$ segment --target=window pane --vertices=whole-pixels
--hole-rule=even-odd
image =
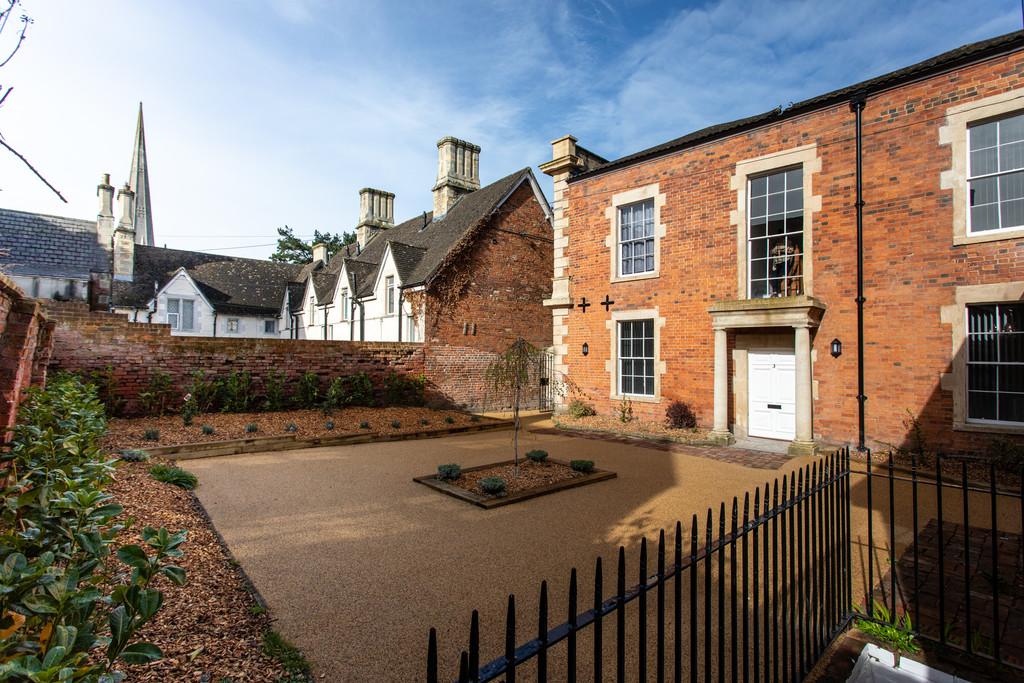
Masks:
[[[643,326],[643,335],[649,337],[653,337],[653,320],[646,320],[642,322]]]
[[[786,194],[786,211],[792,211],[801,210],[803,207],[803,193],[802,189],[788,191]]]
[[[971,207],[971,231],[976,232],[996,229],[999,227],[998,220],[998,205],[994,204],[986,204],[988,205],[976,206]]]
[[[799,167],[786,172],[786,187],[791,190],[798,188],[802,188],[802,167]]]
[[[778,235],[783,233],[785,228],[785,222],[783,218],[779,217],[768,220],[768,235]]]
[[[1003,201],[1024,198],[1024,172],[1013,172],[999,177],[999,198]]]
[[[997,318],[996,306],[971,305],[968,309],[968,333],[993,332],[997,330],[996,322]]]
[[[190,300],[182,300],[181,305],[182,310],[181,319],[182,329],[187,330],[193,330],[193,316],[194,302]]]
[[[634,393],[633,388],[632,377],[627,375],[623,374],[621,378],[621,392],[625,394],[630,394]]]
[[[1000,227],[1006,228],[1024,225],[1024,199],[1018,199],[1009,201],[1001,202],[1000,207],[1001,219],[1001,223]]]
[[[1024,393],[1024,365],[1001,365],[998,369],[998,388],[1000,392],[1007,392]]]
[[[750,210],[752,218],[762,217],[766,214],[767,198],[762,196],[762,197],[751,198],[751,208]]]
[[[999,394],[998,419],[1002,421],[1013,422],[1024,422],[1024,394]]]
[[[755,197],[764,196],[767,192],[767,177],[760,177],[750,181],[750,191],[751,197]]]
[[[971,206],[990,204],[998,201],[997,182],[997,178],[986,178],[971,181],[970,186],[970,202]]]
[[[999,143],[1004,143],[1024,140],[1024,115],[1018,115],[999,121]]]
[[[993,393],[968,391],[968,417],[975,419],[997,419],[996,404],[996,395]]]
[[[972,390],[983,390],[994,391],[997,387],[997,367],[994,365],[972,365],[968,365],[968,388]]]
[[[802,232],[802,223],[803,215],[791,215],[786,218],[785,224],[786,232],[792,233]]]
[[[998,156],[996,148],[991,148],[982,150],[971,152],[970,157],[970,172],[971,176],[976,176],[994,173],[998,170]]]
[[[968,361],[973,362],[995,362],[997,359],[997,335],[993,334],[974,334],[968,336]]]
[[[997,122],[991,122],[985,124],[974,126],[970,128],[970,149],[975,150],[987,147],[992,147],[996,145],[997,141]]]
[[[768,195],[768,213],[769,215],[781,213],[785,210],[785,196],[782,192],[777,194],[772,194]]]
[[[174,298],[167,298],[167,307],[168,313],[179,313],[179,300]]]
[[[782,192],[785,188],[785,173],[778,173],[768,176],[768,193]]]
[[[654,358],[654,343],[653,339],[645,339],[643,343],[644,347],[644,356],[647,358]]]
[[[751,281],[751,298],[765,298],[767,291],[767,283],[763,280],[759,281]]]
[[[1017,333],[1003,333],[998,336],[999,342],[999,360],[1002,362],[1024,363],[1024,333],[1015,332]]]
[[[1015,142],[1005,145],[1001,145],[999,149],[999,171],[1005,171],[1024,168],[1024,142]]]
[[[758,218],[751,221],[750,228],[750,238],[762,237],[766,235],[767,226],[765,218]]]
[[[1003,332],[1024,332],[1024,304],[1005,304],[999,306],[999,329]],[[1023,358],[1016,358],[1013,360],[1024,362]]]
[[[756,239],[750,241],[750,259],[759,259],[767,257],[767,239]]]
[[[767,261],[758,259],[751,261],[750,276],[753,279],[764,279],[767,275]],[[760,244],[766,244],[762,240]]]
[[[632,259],[628,258],[624,258],[622,264],[622,275],[628,275],[632,274]]]

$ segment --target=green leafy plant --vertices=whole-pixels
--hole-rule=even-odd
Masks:
[[[153,478],[164,483],[171,484],[187,490],[194,489],[198,483],[197,477],[193,474],[176,466],[161,463],[152,466],[149,471]]]
[[[523,399],[537,372],[544,353],[520,337],[495,360],[488,365],[485,376],[490,387],[506,404],[511,406],[513,417],[513,436],[512,440],[514,477],[518,475],[519,451],[519,433],[521,428],[520,413]]]
[[[149,441],[159,441],[160,437],[160,433],[158,429],[146,429],[143,434],[143,439]]]
[[[453,481],[459,479],[461,475],[461,469],[460,465],[453,463],[439,465],[437,469],[438,473],[438,478],[448,481]]]
[[[691,408],[686,402],[675,400],[671,402],[666,410],[666,422],[669,427],[676,429],[694,429],[697,425],[696,417]]]
[[[285,389],[286,385],[286,377],[285,373],[277,371],[271,371],[263,378],[264,392],[264,400],[263,409],[269,411],[281,411],[287,404]]]
[[[139,393],[139,400],[145,413],[151,415],[163,416],[174,398],[175,392],[170,374],[159,370],[154,370],[149,376],[146,390]]]
[[[391,427],[394,429],[399,429],[401,426],[401,422],[398,420],[393,420],[391,423]]]
[[[594,461],[582,459],[575,459],[570,461],[570,466],[572,470],[586,474],[593,472],[595,467]]]
[[[201,430],[202,434],[207,435],[212,435],[216,432],[213,426],[207,424],[201,425]]]
[[[123,680],[122,666],[153,662],[163,656],[157,646],[137,640],[138,633],[161,608],[163,597],[156,580],[184,584],[185,572],[173,563],[187,534],[171,534],[165,529],[144,528],[138,545],[126,536],[123,509],[105,489],[113,477],[114,461],[105,461],[98,443],[105,429],[104,408],[97,397],[95,388],[69,375],[57,374],[42,388],[27,391],[7,450],[3,455],[8,474],[2,484],[5,503],[0,512],[0,545],[3,549],[0,582],[0,681],[111,683]]]
[[[481,479],[478,483],[479,488],[486,494],[494,496],[501,496],[505,494],[507,490],[507,483],[502,477],[486,477]]]
[[[547,451],[540,449],[536,449],[527,452],[526,455],[530,460],[536,463],[541,463],[547,460],[548,456],[549,455]]]
[[[89,373],[89,380],[96,388],[98,398],[106,410],[107,416],[111,417],[123,415],[127,401],[120,395],[118,381],[112,365],[107,365],[103,370],[95,370]]]
[[[375,405],[374,387],[372,381],[366,372],[360,372],[352,375],[336,377],[328,387],[326,405],[335,408],[341,408],[351,406],[371,406]]]
[[[1004,436],[1000,436],[989,441],[984,452],[984,456],[995,464],[997,468],[1013,472],[1019,472],[1024,462],[1024,444]]]
[[[623,396],[617,409],[618,418],[623,423],[629,423],[634,419],[632,401],[628,397]]]
[[[216,378],[207,379],[205,372],[201,370],[196,370],[191,373],[187,392],[195,402],[199,413],[208,413],[214,411],[223,401],[224,381]]]
[[[421,375],[412,376],[399,374],[393,371],[385,377],[383,388],[386,405],[413,406],[423,406],[426,381],[425,376]]]
[[[127,449],[120,452],[120,457],[121,460],[129,462],[143,462],[149,460],[149,456],[145,451],[136,449]]]
[[[362,429],[370,429],[370,425],[368,421],[361,421],[359,427]]]
[[[318,403],[320,392],[320,379],[318,375],[311,371],[307,371],[300,376],[295,395],[295,399],[299,406],[307,409],[316,407]]]
[[[259,426],[255,423],[250,423],[245,426],[245,433],[257,433],[259,430]]]
[[[181,414],[184,426],[188,426],[192,425],[195,415],[199,413],[198,404],[192,394],[188,393],[183,399]]]
[[[861,618],[855,619],[855,624],[858,629],[881,642],[898,653],[918,653],[920,649],[915,640],[911,618],[909,612],[904,613],[902,617],[895,618],[892,612],[882,603],[874,601],[874,617],[877,621]]]
[[[579,399],[575,399],[568,404],[567,413],[571,418],[577,419],[590,416],[593,416],[597,414],[593,406]]]
[[[325,429],[329,431],[335,429],[335,424],[333,421],[329,420],[325,423]]]
[[[249,613],[255,616],[260,616],[267,613],[267,609],[262,605],[258,604],[254,604],[249,607]]]
[[[310,665],[301,652],[275,631],[267,630],[263,638],[263,653],[279,662],[290,676],[289,683],[304,683],[308,680]]]
[[[221,412],[249,412],[253,396],[252,378],[250,371],[237,371],[230,374],[224,384],[224,398]]]
[[[285,427],[285,431],[290,433],[294,433],[298,431],[298,426],[294,423],[288,423]]]
[[[449,416],[445,416],[444,420],[446,424],[454,424],[455,420],[452,416],[448,415]]]

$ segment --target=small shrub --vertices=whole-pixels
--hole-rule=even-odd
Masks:
[[[259,426],[255,423],[250,423],[246,425],[245,430],[246,433],[255,433],[259,431]]]
[[[1000,469],[1018,472],[1024,463],[1024,445],[1006,437],[997,437],[988,443],[984,454],[989,459]]]
[[[595,467],[594,461],[581,459],[577,459],[570,462],[570,467],[575,471],[587,474],[593,472]]]
[[[420,406],[424,404],[425,376],[421,375],[412,376],[406,375],[400,375],[392,371],[386,377],[384,381],[384,397],[387,405]]]
[[[428,420],[424,418],[419,420],[419,424],[422,426],[426,426],[430,424],[429,420]]]
[[[298,431],[298,426],[294,423],[288,423],[285,427],[285,431],[289,433],[294,433]]]
[[[453,417],[449,415],[450,416],[445,416],[444,420],[446,424],[454,424],[455,422],[454,418]]]
[[[884,604],[874,601],[874,615],[879,621],[887,623],[882,624],[864,619],[855,619],[855,626],[864,633],[871,636],[900,653],[918,653],[920,649],[915,640],[911,619],[909,613],[905,613],[902,618],[893,619],[892,614]]]
[[[597,415],[595,408],[591,405],[579,399],[571,401],[567,408],[567,414],[574,419]]]
[[[120,416],[123,412],[127,402],[119,394],[118,383],[112,365],[108,365],[102,370],[92,371],[89,375],[89,382],[96,387],[98,398],[105,408],[107,417]]]
[[[270,371],[263,379],[265,397],[263,406],[265,411],[278,411],[283,409],[286,405],[286,398],[285,393],[286,377],[283,372]]]
[[[186,392],[191,395],[197,406],[199,413],[207,413],[216,409],[223,401],[224,384],[222,380],[214,378],[208,380],[204,371],[196,369],[191,375],[191,381]]]
[[[157,464],[150,468],[149,472],[153,478],[159,481],[180,487],[189,490],[194,489],[198,483],[197,476],[178,467],[164,464]]]
[[[215,429],[211,425],[205,424],[201,426],[201,430],[202,434],[207,435],[212,435],[215,433]]]
[[[320,392],[320,377],[315,373],[307,370],[299,379],[295,397],[296,402],[303,408],[311,408],[316,407]]]
[[[366,421],[362,421],[359,425],[361,429],[370,429],[370,423]]]
[[[335,424],[333,421],[329,420],[325,423],[325,429],[329,431],[335,429]]]
[[[144,451],[136,449],[127,449],[120,452],[120,460],[131,462],[143,462],[149,460],[149,455]]]
[[[394,429],[399,429],[401,426],[401,422],[398,420],[393,420],[391,423],[391,427]]]
[[[682,401],[676,400],[670,403],[666,411],[666,422],[669,427],[677,429],[694,429],[697,425],[696,417],[688,404]]]
[[[156,369],[149,377],[146,391],[139,392],[139,399],[143,409],[148,415],[163,416],[167,411],[175,392],[170,374]]]
[[[249,607],[249,613],[255,616],[260,616],[267,613],[267,611],[265,607],[259,604],[254,604]]]
[[[143,439],[149,441],[159,441],[160,433],[158,429],[147,429],[143,434]]]
[[[263,636],[263,653],[279,662],[287,672],[289,678],[280,680],[288,680],[297,682],[301,680],[308,680],[309,664],[301,652],[276,632],[268,629]]]
[[[484,493],[495,496],[501,496],[505,494],[507,490],[507,485],[504,479],[500,477],[484,477],[478,483],[479,487]]]
[[[633,419],[633,412],[632,401],[627,397],[623,396],[617,409],[619,420],[623,423],[630,423]]]
[[[453,463],[445,464],[439,465],[437,469],[438,473],[438,478],[448,481],[454,481],[460,478],[461,474],[461,469],[460,465]]]
[[[532,461],[536,463],[541,463],[545,461],[548,457],[548,452],[540,449],[535,449],[537,450],[532,450],[526,453],[526,456]]]
[[[247,412],[250,408],[252,397],[252,381],[251,374],[247,371],[236,371],[229,375],[224,385],[224,402],[222,408],[222,412]]]
[[[184,426],[191,426],[194,418],[198,413],[198,405],[191,393],[185,395],[182,406],[181,413]]]

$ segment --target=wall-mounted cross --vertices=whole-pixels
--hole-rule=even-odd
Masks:
[[[592,305],[591,303],[587,302],[586,297],[581,297],[581,302],[575,305],[581,309],[583,313],[586,313],[586,308]]]
[[[599,303],[604,306],[606,310],[606,312],[610,311],[610,307],[616,302],[610,299],[609,295],[606,294],[604,301]]]

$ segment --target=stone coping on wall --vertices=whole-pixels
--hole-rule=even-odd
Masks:
[[[161,457],[177,460],[183,460],[261,452],[291,450],[309,448],[432,438],[476,432],[510,429],[514,426],[511,420],[497,420],[491,422],[440,429],[394,434],[377,432],[318,437],[301,437],[294,435],[249,438],[153,447],[144,449],[130,449],[140,451],[151,457]]]
[[[487,496],[452,485],[438,478],[436,474],[412,478],[413,481],[427,486],[433,489],[472,504],[483,509],[491,509],[516,503],[557,492],[615,478],[618,473],[595,468],[593,471],[581,477],[564,480],[550,484],[499,497]],[[506,460],[462,469],[463,473],[488,469],[513,464],[515,460]],[[550,458],[546,461],[568,467],[570,463]]]

